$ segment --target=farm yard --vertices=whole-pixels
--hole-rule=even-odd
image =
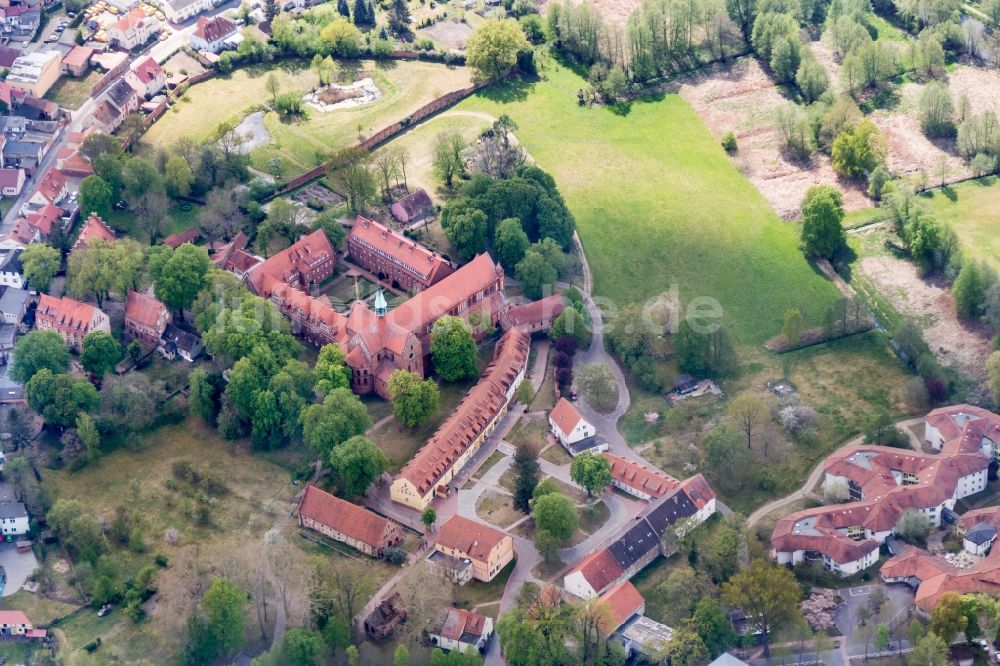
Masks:
[[[307,106],[305,119],[288,121],[281,119],[276,112],[268,111],[262,121],[268,137],[250,153],[255,168],[270,172],[269,160],[278,157],[281,162],[281,177],[290,178],[316,165],[330,152],[347,147],[397,121],[439,96],[471,85],[471,73],[469,69],[422,62],[389,62],[358,61],[342,63],[341,82],[348,83],[371,76],[383,96],[369,104],[323,112]],[[153,125],[142,140],[149,146],[168,147],[183,135],[198,141],[207,139],[219,123],[225,121],[237,125],[270,96],[265,87],[269,73],[277,73],[282,92],[299,91],[304,94],[317,87],[317,75],[305,62],[287,61],[278,67],[249,67],[197,84],[187,91],[179,103]],[[219,115],[219,99],[226,99],[229,116]]]

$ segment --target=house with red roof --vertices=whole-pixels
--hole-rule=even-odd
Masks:
[[[90,66],[90,61],[93,54],[93,49],[85,46],[76,45],[63,57],[62,64],[62,69],[63,73],[76,77],[81,77],[85,75]]]
[[[402,529],[398,523],[352,503],[325,492],[314,485],[308,484],[298,506],[299,525],[316,531],[337,541],[342,542],[372,557],[381,557],[386,549],[401,542],[403,538]]]
[[[369,271],[382,280],[392,284],[396,288],[408,291],[418,291],[430,287],[454,272],[454,267],[439,254],[373,220],[358,215],[347,239],[348,255],[353,262]]]
[[[108,315],[95,306],[67,297],[57,298],[43,293],[40,297],[36,313],[35,328],[39,330],[52,330],[59,334],[71,348],[79,351],[84,337],[92,331],[100,330],[110,334],[111,330]]]
[[[160,65],[151,57],[147,57],[133,66],[126,76],[128,83],[142,96],[148,100],[166,87],[166,74]]]
[[[133,339],[150,346],[154,347],[158,345],[171,318],[169,310],[162,302],[151,296],[130,289],[127,296],[124,314],[124,330],[126,339]]]
[[[86,247],[90,242],[97,241],[110,242],[115,240],[116,236],[115,232],[104,222],[102,218],[95,213],[91,213],[81,230],[76,241],[71,249],[71,253],[79,249]]]
[[[597,435],[596,429],[590,422],[586,420],[574,404],[565,398],[560,398],[549,414],[549,429],[563,447],[574,457],[586,451],[594,453],[608,450],[608,443]]]
[[[455,515],[440,527],[434,547],[435,551],[460,562],[465,560],[469,561],[473,578],[485,582],[492,580],[514,557],[513,540],[511,536],[483,523]]]
[[[404,225],[418,224],[434,218],[436,212],[434,205],[429,196],[423,188],[419,188],[391,205],[390,212],[394,219]]]
[[[24,169],[18,168],[4,168],[0,170],[0,197],[15,197],[19,195],[23,188],[26,178]]]
[[[51,204],[57,204],[67,195],[67,180],[65,175],[57,168],[54,167],[47,170],[42,176],[35,191],[29,199],[28,203],[33,206],[39,207]]]
[[[36,630],[24,612],[19,610],[2,610],[0,613],[0,639],[15,637],[34,638],[43,638],[46,634],[45,630]]]
[[[613,633],[635,615],[643,615],[645,608],[645,602],[643,597],[630,581],[624,581],[616,585],[601,595],[598,603],[604,608],[605,612],[599,623],[599,628],[603,634],[608,635]]]
[[[432,644],[446,650],[455,650],[472,654],[484,652],[493,633],[493,622],[492,618],[459,608],[445,607],[439,610],[432,627],[429,631],[429,637]]]
[[[146,43],[158,33],[161,27],[158,19],[154,16],[146,14],[142,9],[135,7],[123,15],[116,21],[108,25],[105,29],[108,41],[111,45],[129,51]]]
[[[229,47],[231,42],[234,48],[239,36],[237,24],[221,15],[210,18],[202,16],[198,18],[197,24],[189,39],[190,47],[196,51],[205,51],[215,54]]]
[[[656,499],[676,489],[681,484],[678,480],[659,470],[605,451],[602,455],[607,459],[611,467],[612,485],[627,493],[644,500]]]
[[[560,294],[555,294],[526,304],[513,306],[506,311],[500,322],[505,330],[515,327],[528,333],[535,333],[549,330],[553,322],[563,311],[565,304],[565,298]]]

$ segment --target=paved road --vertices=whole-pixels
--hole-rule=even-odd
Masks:
[[[239,3],[234,0],[212,9],[177,26],[171,25],[172,33],[167,39],[161,42],[156,42],[148,49],[142,52],[152,56],[158,63],[162,64],[175,52],[184,46],[197,26],[198,18],[203,17],[211,18],[230,9],[239,7]]]

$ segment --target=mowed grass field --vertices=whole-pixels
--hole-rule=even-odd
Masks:
[[[433,62],[340,62],[342,83],[372,77],[383,96],[371,104],[323,113],[307,105],[305,118],[282,120],[275,111],[265,114],[264,123],[270,135],[270,143],[252,151],[254,166],[265,169],[268,160],[276,156],[283,161],[283,177],[291,177],[317,164],[317,153],[327,153],[358,143],[359,135],[368,136],[401,119],[439,96],[471,85],[471,71],[463,67],[450,67]],[[188,136],[198,141],[206,140],[220,122],[227,121],[237,124],[256,107],[271,101],[265,83],[272,72],[279,78],[281,92],[309,92],[318,86],[317,74],[304,61],[286,61],[276,65],[250,67],[207,80],[190,88],[179,103],[150,128],[142,140],[153,146],[168,147],[181,136]]]
[[[543,71],[541,80],[524,88],[496,87],[462,102],[456,109],[510,115],[518,124],[517,136],[539,165],[553,174],[576,218],[580,234],[595,280],[595,292],[620,304],[643,301],[677,285],[685,303],[699,296],[717,299],[724,309],[724,325],[741,346],[757,346],[780,331],[784,312],[797,307],[818,315],[839,296],[835,288],[806,262],[798,248],[796,227],[780,220],[762,196],[734,166],[689,105],[677,95],[669,94],[659,99],[634,102],[627,110],[577,105],[577,91],[587,87],[586,81],[565,67],[552,62]]]
[[[921,195],[920,199],[938,219],[950,225],[958,235],[964,254],[971,258],[989,261],[1000,271],[1000,178],[993,176],[964,182],[944,189],[936,188]],[[878,209],[867,209],[849,214],[844,223],[849,227],[856,227],[885,217],[885,211]]]

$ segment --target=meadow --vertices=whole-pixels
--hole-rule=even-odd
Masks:
[[[595,280],[595,294],[622,304],[647,300],[677,285],[685,303],[699,296],[717,299],[724,311],[723,323],[741,347],[758,346],[778,332],[784,312],[795,307],[818,313],[837,298],[837,290],[806,262],[799,250],[795,225],[781,221],[761,195],[734,166],[687,102],[674,93],[611,108],[579,106],[576,93],[588,83],[565,66],[549,61],[537,82],[522,84],[514,82],[487,90],[458,104],[457,110],[509,115],[518,125],[517,136],[536,162],[554,176],[574,215]]]
[[[270,136],[268,143],[251,152],[253,165],[269,171],[268,160],[277,157],[282,161],[282,177],[291,177],[317,165],[317,156],[347,147],[397,121],[439,96],[470,85],[471,73],[467,68],[420,62],[388,62],[359,61],[341,62],[340,81],[349,82],[370,76],[383,94],[376,102],[356,107],[323,113],[306,105],[304,118],[284,119],[272,111],[265,113],[264,124]],[[305,62],[292,60],[273,65],[245,68],[207,80],[190,88],[179,103],[154,124],[142,139],[150,146],[168,147],[183,135],[198,141],[206,140],[221,121],[237,124],[249,113],[256,110],[270,98],[266,82],[272,73],[278,77],[281,92],[309,92],[318,86],[317,74]]]

